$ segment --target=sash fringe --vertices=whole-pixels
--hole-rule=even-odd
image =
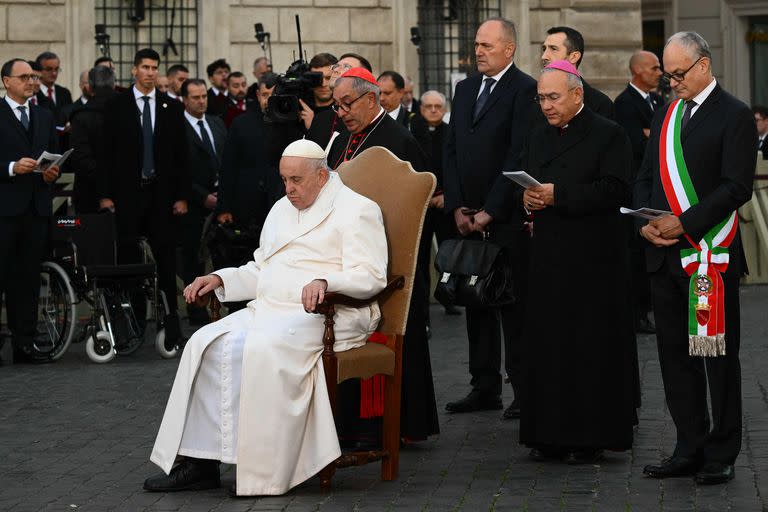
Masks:
[[[725,338],[723,334],[719,334],[715,336],[709,336],[689,335],[689,356],[713,357],[724,356],[726,353]]]

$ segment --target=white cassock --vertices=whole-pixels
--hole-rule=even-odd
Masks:
[[[301,300],[302,288],[314,279],[326,279],[329,292],[338,292],[361,299],[378,293],[386,286],[387,246],[381,211],[375,203],[344,186],[334,171],[311,207],[299,212],[285,197],[276,203],[267,217],[253,261],[241,267],[216,271],[225,284],[215,292],[222,301],[251,300],[246,308],[198,330],[189,340],[183,353],[150,460],[169,473],[178,455],[218,460],[236,465],[237,494],[243,495],[280,495],[312,476],[341,454],[325,383],[322,361],[323,316],[305,313]],[[363,345],[380,320],[378,304],[363,308],[336,307],[336,352]]]

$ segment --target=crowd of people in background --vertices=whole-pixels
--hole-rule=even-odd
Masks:
[[[444,314],[466,316],[471,391],[444,406],[451,413],[502,409],[502,386],[511,385],[514,399],[503,412],[504,420],[522,418],[521,439],[536,460],[559,458],[574,464],[598,461],[604,450],[629,450],[640,400],[635,333],[660,333],[668,339],[680,333],[652,318],[652,295],[645,251],[649,239],[660,248],[668,238],[655,228],[646,233],[618,214],[618,207],[632,205],[632,184],[642,176],[646,206],[659,198],[647,152],[657,144],[661,110],[671,98],[663,86],[660,56],[637,50],[628,63],[631,79],[615,102],[588,82],[579,70],[586,55],[584,36],[572,27],[550,27],[541,46],[541,77],[531,77],[514,65],[517,33],[513,23],[497,17],[481,24],[474,44],[478,72],[459,82],[449,104],[445,91],[429,90],[415,96],[413,79],[395,70],[375,70],[363,55],[319,53],[308,62],[309,70],[321,74],[320,83],[299,96],[295,117],[279,116],[271,99],[285,82],[264,56],[255,60],[250,75],[220,58],[207,65],[204,78],[193,76],[185,65],[165,61],[150,47],[136,52],[130,84],[118,85],[111,58],[102,57],[80,75],[78,99],[57,82],[61,64],[58,55],[45,51],[34,60],[14,59],[2,65],[6,116],[0,122],[3,172],[0,181],[1,292],[5,294],[15,362],[30,361],[28,346],[35,329],[37,269],[43,259],[51,186],[59,172],[33,176],[29,161],[44,151],[75,150],[63,171],[75,173],[73,208],[79,214],[113,211],[120,236],[146,236],[157,263],[160,285],[168,298],[166,346],[184,346],[180,317],[197,326],[210,322],[207,310],[190,305],[177,312],[177,275],[187,286],[206,271],[203,247],[207,230],[229,226],[258,235],[272,206],[285,193],[278,171],[282,152],[292,142],[305,137],[324,148],[331,171],[369,147],[384,146],[418,171],[433,172],[438,180],[423,230],[405,345],[402,435],[405,442],[419,441],[440,432],[429,358],[430,319],[430,274],[432,239],[488,237],[509,250],[519,301],[503,307],[462,309],[443,303]],[[680,357],[659,348],[671,411],[680,430],[675,462],[648,470],[650,476],[673,476],[715,462],[731,466],[738,450],[730,436],[740,437],[738,395],[718,396],[728,417],[713,418],[721,443],[710,451],[702,417],[695,426],[682,417],[702,412],[677,402],[674,381],[703,393],[699,376],[694,385],[685,379],[699,370],[674,368]],[[337,426],[342,439],[355,446],[375,445],[380,437],[380,418],[365,414],[368,387],[358,381],[339,390],[343,408]],[[676,93],[682,98],[695,76],[710,76],[711,55],[704,41],[688,35],[669,42],[663,58]],[[543,186],[523,192],[500,173],[520,168],[539,178]],[[768,109],[756,105],[757,149],[768,159]],[[709,378],[730,382],[739,375],[732,363],[727,367],[706,366]],[[215,269],[243,263],[212,253]],[[669,69],[667,59],[690,67]],[[713,469],[709,480],[729,477]]]

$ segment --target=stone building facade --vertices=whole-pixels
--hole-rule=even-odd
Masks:
[[[304,48],[308,56],[323,51],[339,54],[350,50],[368,57],[376,71],[394,69],[414,77],[419,77],[419,54],[410,40],[410,28],[419,24],[419,5],[434,4],[436,0],[182,0],[192,2],[197,11],[195,70],[204,75],[205,64],[224,56],[234,68],[249,73],[253,59],[264,54],[254,36],[253,24],[259,22],[270,32],[275,71],[284,71],[293,59],[296,46],[294,14],[301,15]],[[554,25],[572,25],[584,34],[587,47],[582,70],[591,83],[613,96],[623,88],[628,78],[627,62],[633,50],[642,47],[641,0],[484,0],[501,14],[517,22],[519,43],[516,63],[525,71],[535,75],[539,67],[539,49],[547,28]],[[127,6],[133,3],[126,0],[0,0],[0,60],[16,56],[32,58],[45,49],[60,54],[63,63],[59,82],[75,90],[79,71],[89,68],[98,53],[94,40],[94,25],[98,22],[96,10],[106,2]],[[147,29],[139,25],[139,41]],[[147,5],[163,5],[148,0]]]

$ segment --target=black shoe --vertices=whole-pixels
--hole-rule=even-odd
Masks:
[[[521,415],[520,405],[518,400],[516,398],[504,412],[502,417],[504,420],[519,419]]]
[[[697,459],[677,456],[662,460],[661,465],[648,465],[644,467],[643,472],[645,476],[652,478],[658,478],[660,479],[672,477],[691,476],[697,473],[701,465]]]
[[[656,334],[656,329],[654,324],[648,317],[644,315],[637,319],[635,323],[635,332],[643,334]]]
[[[488,410],[499,410],[503,408],[501,397],[497,395],[487,395],[477,391],[473,390],[463,399],[456,401],[447,403],[445,408],[447,412],[459,413]]]
[[[182,349],[186,341],[183,337],[178,317],[174,315],[166,315],[164,324],[165,334],[164,345],[166,350],[171,351],[176,348]]]
[[[593,464],[603,459],[603,450],[599,449],[594,449],[586,448],[588,449],[569,450],[564,457],[563,461],[566,463],[575,465],[580,464]]]
[[[451,316],[458,316],[462,315],[462,311],[457,307],[453,305],[448,305],[444,306],[444,311],[446,315]]]
[[[696,483],[702,485],[713,485],[725,483],[733,479],[735,475],[735,470],[733,465],[716,462],[707,463],[696,473],[695,478]]]
[[[169,475],[163,474],[146,479],[143,486],[144,490],[152,492],[172,492],[188,490],[200,490],[211,489],[220,487],[219,461],[186,458],[178,465],[172,469]]]
[[[14,347],[13,352],[13,364],[41,364],[51,362],[51,358],[36,356],[29,351],[25,349],[21,349]]]

